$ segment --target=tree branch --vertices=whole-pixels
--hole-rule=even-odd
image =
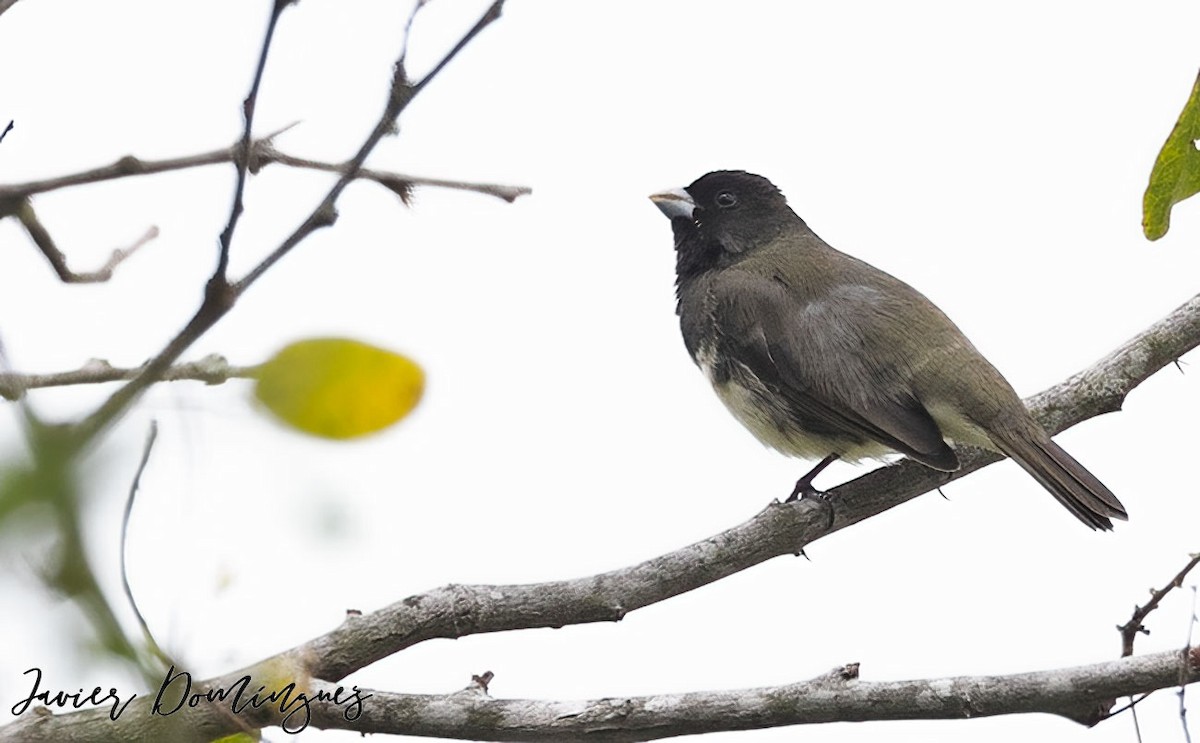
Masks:
[[[499,18],[505,0],[495,0],[471,29],[467,31],[455,45],[423,79],[414,85],[408,78],[405,66],[407,50],[407,34],[401,52],[394,66],[390,94],[381,117],[356,154],[348,164],[344,173],[308,220],[258,265],[231,288],[239,295],[252,285],[279,260],[287,254],[301,241],[314,231],[331,223],[336,219],[335,203],[341,192],[358,174],[369,154],[384,136],[394,131],[398,117],[418,94],[481,32]]]
[[[38,218],[29,199],[24,198],[13,201],[6,201],[0,197],[0,216],[15,215],[30,237],[49,262],[61,281],[65,283],[100,283],[110,280],[117,266],[132,255],[143,246],[157,237],[159,233],[157,226],[152,226],[139,238],[126,248],[114,250],[107,262],[95,271],[78,273],[73,271],[68,267],[65,256],[58,248],[53,239]]]
[[[469,687],[449,695],[419,695],[340,687],[316,680],[301,684],[310,702],[247,707],[234,718],[229,713],[229,702],[203,702],[166,717],[152,714],[153,697],[134,698],[116,721],[103,708],[53,716],[44,709],[0,730],[0,743],[86,743],[115,740],[167,740],[198,743],[252,727],[284,724],[292,733],[310,724],[319,728],[471,740],[585,742],[611,743],[654,740],[691,734],[771,728],[791,725],[862,721],[960,719],[1013,714],[1050,713],[1090,726],[1106,719],[1114,698],[1200,680],[1200,650],[1192,648],[1075,667],[1010,675],[873,682],[858,680],[858,664],[851,664],[811,680],[774,687],[571,701],[497,699],[488,695],[478,675]],[[205,689],[234,689],[241,672],[212,681]],[[178,696],[171,694],[165,708],[169,710]],[[251,690],[263,682],[252,676]]]
[[[848,665],[812,680],[774,687],[576,701],[496,700],[474,686],[452,695],[415,695],[363,690],[362,695],[371,694],[359,718],[347,721],[344,709],[333,705],[315,705],[313,722],[317,727],[459,739],[510,741],[646,741],[691,734],[757,729],[803,724],[892,720],[964,719],[1011,714],[1050,713],[1090,726],[1102,721],[1115,697],[1200,680],[1200,654],[1194,649],[1062,669],[1007,675],[876,682],[858,680],[858,664]]]
[[[1135,606],[1133,613],[1129,621],[1117,627],[1122,639],[1122,657],[1132,656],[1134,642],[1138,634],[1149,634],[1149,630],[1142,625],[1146,617],[1156,609],[1164,598],[1173,590],[1182,587],[1183,581],[1187,574],[1200,563],[1200,553],[1190,555],[1190,560],[1172,579],[1167,585],[1159,589],[1151,589],[1151,599],[1143,606]]]
[[[109,165],[54,178],[0,186],[0,216],[15,215],[31,238],[48,260],[61,280],[67,283],[95,283],[109,280],[117,265],[158,234],[157,228],[151,227],[145,235],[128,248],[114,251],[109,261],[97,271],[81,273],[71,271],[49,232],[38,220],[30,202],[31,196],[64,188],[135,176],[183,170],[217,164],[240,163],[241,142],[229,147],[183,157],[155,160],[143,160],[131,155],[120,158]],[[433,187],[472,192],[496,197],[510,203],[532,191],[529,187],[433,178],[367,168],[352,169],[352,163],[332,163],[289,155],[276,149],[272,141],[290,126],[249,143],[248,172],[257,173],[265,166],[276,163],[290,167],[328,172],[355,179],[372,181],[397,194],[405,204],[409,203],[413,187]]]
[[[0,397],[12,401],[18,400],[30,389],[101,383],[130,380],[142,372],[143,367],[114,367],[104,360],[92,359],[76,370],[43,374],[27,374],[0,371]],[[253,378],[258,366],[232,366],[224,357],[217,354],[211,354],[198,360],[174,365],[162,373],[158,381],[200,381],[210,385],[218,385],[235,378]]]
[[[420,642],[435,638],[454,638],[477,633],[620,620],[626,613],[708,584],[772,558],[795,553],[813,541],[907,501],[965,473],[941,473],[908,461],[876,470],[830,491],[828,499],[803,499],[790,503],[773,502],[751,520],[701,541],[633,566],[573,580],[521,585],[451,585],[407,598],[364,617],[348,619],[341,627],[295,650],[312,661],[309,669],[315,677],[335,681],[367,665]],[[1085,371],[1026,401],[1039,419],[1054,433],[1103,412],[1118,409],[1125,396],[1154,372],[1200,344],[1200,299],[1198,295]],[[969,451],[962,469],[969,473],[1000,458],[989,453]]]
[[[152,684],[151,673],[159,672],[171,662],[154,637],[133,593],[128,577],[128,531],[134,505],[144,472],[148,464],[157,436],[157,421],[151,420],[140,460],[130,486],[126,501],[121,525],[119,559],[122,589],[139,625],[150,656],[137,658],[142,674]]]
[[[226,279],[229,256],[234,232],[244,210],[243,197],[249,168],[250,146],[252,140],[254,116],[261,83],[277,25],[283,12],[295,0],[275,0],[267,26],[249,93],[243,102],[243,134],[235,148],[235,163],[236,175],[233,202],[226,226],[220,235],[218,262],[214,277],[224,283]]]
[[[187,156],[148,161],[129,154],[105,166],[52,178],[0,186],[0,202],[14,203],[34,195],[75,186],[91,184],[128,177],[147,175],[236,162],[239,145],[235,145]],[[425,186],[468,191],[496,197],[511,203],[521,196],[532,193],[529,187],[431,178],[389,171],[361,168],[352,177],[376,182],[392,191],[397,191],[397,184],[408,184],[408,188]],[[289,155],[274,148],[274,139],[292,126],[250,142],[249,172],[257,174],[264,165],[277,164],[345,175],[350,172],[350,163],[332,163]]]
[[[402,192],[415,187],[423,186],[468,191],[496,197],[511,203],[521,196],[532,194],[532,189],[528,187],[486,183],[479,183],[423,177],[365,168],[360,168],[353,177],[373,181],[406,198]],[[260,150],[262,164],[277,163],[289,166],[345,174],[349,171],[349,163],[336,164],[297,157],[285,154],[267,146]]]

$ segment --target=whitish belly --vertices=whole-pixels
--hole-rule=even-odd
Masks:
[[[744,367],[727,382],[713,384],[714,390],[731,414],[764,445],[791,456],[807,459],[820,459],[830,454],[837,454],[840,458],[851,462],[866,458],[880,458],[891,451],[888,447],[873,441],[862,442],[851,436],[839,436],[805,430],[803,421],[797,420],[781,406],[773,403],[770,391]]]

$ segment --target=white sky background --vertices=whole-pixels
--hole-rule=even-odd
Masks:
[[[829,243],[907,280],[937,302],[1026,396],[1088,365],[1197,292],[1200,263],[1200,202],[1177,207],[1170,234],[1153,246],[1140,236],[1140,199],[1155,155],[1174,123],[1200,64],[1195,3],[755,3],[515,1],[411,107],[368,164],[418,175],[530,185],[535,193],[511,206],[485,196],[422,188],[412,210],[375,184],[353,184],[341,199],[339,223],[304,242],[188,353],[252,363],[299,336],[347,334],[412,354],[430,375],[425,401],[400,427],[356,444],[325,443],[288,432],[251,410],[247,383],[162,385],[145,398],[94,457],[88,535],[113,591],[121,507],[150,417],[162,428],[131,527],[131,583],[159,640],[208,675],[253,662],[336,627],[348,607],[368,611],[443,583],[513,583],[582,576],[644,560],[738,524],[786,493],[809,465],[764,449],[729,416],[685,354],[674,313],[671,228],[646,197],[720,167],[767,175]],[[1112,534],[1089,533],[1011,462],[992,466],[885,514],[811,545],[810,561],[784,557],[611,623],[424,643],[349,678],[352,683],[395,691],[449,693],[491,669],[495,697],[584,698],[783,684],[858,660],[865,680],[1021,672],[1116,658],[1119,623],[1198,548],[1194,429],[1200,386],[1195,369],[1161,372],[1129,396],[1124,412],[1086,422],[1057,439],[1122,497],[1132,517]],[[270,3],[22,1],[0,18],[0,119],[17,123],[0,147],[0,183],[69,173],[129,154],[150,158],[201,152],[233,142]],[[196,309],[228,211],[234,170],[218,167],[65,190],[36,198],[38,213],[77,270],[90,270],[155,223],[163,234],[104,285],[63,287],[12,219],[0,223],[0,337],[19,371],[73,370],[91,356],[130,366],[154,354]],[[407,3],[306,0],[284,14],[259,101],[257,133],[301,122],[276,142],[287,153],[339,161],[354,152],[381,109]],[[29,694],[25,668],[40,666],[52,687],[144,690],[121,670],[83,661],[75,608],[41,594],[33,575],[37,552],[4,548],[0,598],[0,710]],[[971,721],[831,725],[711,736],[712,741],[994,740],[1129,741],[1128,717],[1090,731],[1056,717],[1030,716]],[[334,178],[272,166],[251,181],[232,256],[236,276],[274,247],[315,204]],[[435,2],[417,20],[409,61],[423,72],[473,23],[487,3]],[[1153,616],[1140,653],[1184,645],[1191,592],[1177,593]],[[44,416],[70,420],[93,408],[113,387],[46,391],[30,397]],[[1163,690],[1140,707],[1145,740],[1181,740],[1174,692]],[[0,418],[0,452],[11,457],[20,439],[13,414]],[[827,488],[867,470],[838,464],[818,480]],[[358,740],[357,735],[310,731],[301,740]]]

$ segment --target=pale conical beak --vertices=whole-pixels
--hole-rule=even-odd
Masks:
[[[684,189],[676,189],[654,194],[649,197],[665,216],[670,219],[681,217],[691,220],[695,209],[695,204],[691,196]]]

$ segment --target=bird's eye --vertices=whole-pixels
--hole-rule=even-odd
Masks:
[[[731,192],[725,191],[717,194],[715,201],[716,205],[721,208],[729,208],[735,206],[738,202],[736,195]]]

